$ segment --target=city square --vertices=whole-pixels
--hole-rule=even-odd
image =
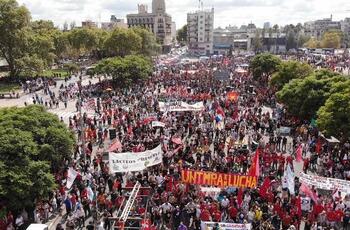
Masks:
[[[321,11],[328,17],[320,19],[317,4],[310,6],[304,16],[281,18],[278,13],[260,18],[255,16],[248,22],[241,19],[248,16],[232,17],[232,25],[225,16],[233,7],[272,8],[276,7],[300,14],[296,7],[288,8],[284,0],[273,5],[259,1],[188,1],[178,2],[158,0],[125,3],[121,1],[118,6],[124,11],[105,16],[113,4],[107,0],[99,2],[54,1],[51,15],[43,10],[52,7],[40,0],[32,1],[0,0],[0,230],[83,229],[94,230],[127,229],[158,230],[166,229],[185,230],[189,229],[214,230],[309,230],[350,229],[350,4],[343,1],[343,7]],[[64,15],[64,6],[70,6],[68,11],[77,13]],[[320,1],[319,7],[327,5],[326,1]],[[82,15],[82,20],[76,23],[75,18]],[[61,8],[62,15],[56,15]]]

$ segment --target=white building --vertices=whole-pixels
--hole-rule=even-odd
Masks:
[[[174,22],[172,22],[171,31],[171,36],[173,41],[177,40],[176,39],[176,34],[177,36],[176,29],[176,23]]]
[[[166,7],[165,0],[152,0],[152,13],[149,14],[147,5],[142,4],[138,6],[138,14],[127,14],[127,21],[128,27],[143,27],[148,29],[154,33],[160,43],[164,46],[169,46],[172,41],[172,19],[170,15],[166,13]]]
[[[116,16],[115,15],[111,15],[111,17],[110,22],[103,22],[101,23],[101,27],[102,29],[111,30],[117,28],[125,28],[129,27],[127,25],[124,21],[124,19],[120,19],[116,18]]]
[[[187,15],[188,37],[189,51],[195,54],[204,55],[209,55],[213,53],[213,41],[214,11],[214,8],[208,11],[206,10],[199,10],[193,13],[188,13]]]
[[[332,16],[329,18],[327,18],[309,22],[306,22],[304,25],[305,30],[304,30],[306,35],[313,37],[317,39],[321,39],[324,33],[328,31],[339,30],[341,29],[341,22],[337,21],[333,21]]]

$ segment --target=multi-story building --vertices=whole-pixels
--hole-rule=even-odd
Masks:
[[[341,21],[341,30],[345,36],[350,37],[350,18],[345,18],[345,19]]]
[[[82,28],[97,28],[97,23],[89,20],[85,21],[83,21],[82,24]]]
[[[152,12],[149,14],[147,5],[142,4],[138,6],[138,14],[127,14],[127,23],[129,28],[138,26],[146,28],[153,32],[157,38],[160,43],[163,44],[163,47],[171,45],[172,39],[172,19],[170,15],[166,13],[166,9],[165,0],[152,0]]]
[[[189,47],[189,51],[196,54],[203,55],[208,55],[213,53],[213,41],[214,11],[214,8],[208,11],[206,10],[199,10],[193,13],[188,13],[187,16],[188,35],[187,36]]]
[[[176,29],[176,23],[174,22],[172,22],[171,31],[172,42],[173,41],[177,40],[176,39],[176,34],[177,36]]]
[[[305,29],[305,34],[309,36],[313,37],[317,39],[321,39],[324,33],[328,31],[335,30],[341,30],[341,22],[337,21],[333,21],[331,15],[331,17],[310,22],[306,22],[304,25]]]
[[[124,19],[120,19],[116,18],[116,16],[115,15],[111,15],[110,22],[103,22],[101,23],[101,27],[102,29],[111,30],[115,28],[127,28],[127,24],[124,21]]]

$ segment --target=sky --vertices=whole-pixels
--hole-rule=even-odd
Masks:
[[[257,0],[202,0],[204,9],[211,9],[213,6],[215,11],[214,23],[215,27],[225,27],[229,25],[234,25],[239,26],[252,22],[259,27],[263,26],[264,22],[270,22],[272,26],[275,24],[284,25],[292,23],[304,22],[319,19],[330,17],[331,13],[333,16],[333,20],[340,20],[350,16],[350,0]],[[100,22],[108,22],[112,14],[119,18],[126,18],[126,14],[131,13],[137,13],[137,4],[147,4],[150,12],[151,10],[151,0],[18,0],[19,4],[23,4],[31,11],[33,20],[41,19],[52,20],[57,26],[62,26],[64,22],[70,23],[74,21],[78,27],[83,20],[90,20]],[[166,0],[167,13],[171,15],[178,29],[186,23],[187,13],[192,12],[198,9],[198,0]]]

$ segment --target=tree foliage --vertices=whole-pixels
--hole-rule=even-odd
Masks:
[[[156,38],[153,33],[146,29],[141,27],[135,27],[131,29],[141,38],[141,48],[138,53],[142,55],[148,56],[152,56],[155,55],[160,52],[161,48],[161,46],[157,43]]]
[[[136,53],[141,49],[142,45],[142,39],[135,31],[127,29],[121,28],[115,28],[108,37],[105,42],[105,46],[106,50],[110,53],[111,56],[119,56],[123,57],[127,55],[135,54]]]
[[[185,25],[181,28],[178,30],[177,31],[177,36],[176,38],[178,42],[182,43],[186,43],[187,41],[187,31],[188,29],[187,24]]]
[[[318,116],[317,123],[320,130],[327,135],[350,137],[350,94],[349,90],[346,92],[341,92],[335,93],[330,96],[325,103],[325,105],[320,108],[317,114]]]
[[[124,86],[137,81],[147,78],[151,73],[152,69],[152,65],[149,59],[141,56],[130,55],[123,58],[120,57],[105,59],[99,62],[95,68],[95,72],[101,74],[105,74],[113,77],[114,82],[121,86]]]
[[[324,33],[324,34],[321,41],[321,47],[324,48],[333,48],[337,49],[340,48],[341,44],[341,33],[336,31],[330,32],[332,31]]]
[[[323,70],[312,75],[302,79],[296,79],[292,80],[283,87],[277,94],[277,99],[281,102],[286,106],[289,113],[304,119],[310,119],[315,117],[318,110],[325,102],[331,94],[332,89],[335,83],[344,82],[346,81],[346,78],[329,71]]]
[[[281,62],[281,61],[277,56],[267,53],[262,53],[264,54],[259,54],[254,57],[250,63],[250,70],[252,73],[254,78],[257,79],[262,79],[262,80],[266,81],[270,75],[276,71]]]
[[[277,71],[277,72],[273,74],[270,83],[273,86],[278,90],[282,89],[284,85],[290,81],[290,80],[299,78],[303,78],[310,75],[313,71],[312,67],[306,63],[302,63],[297,61],[286,61],[288,62],[283,62],[278,66]]]
[[[60,122],[56,116],[45,111],[44,107],[36,106],[30,106],[23,108],[6,108],[0,110],[0,199],[5,202],[6,206],[13,210],[18,210],[24,207],[33,207],[35,198],[46,198],[55,186],[53,173],[61,166],[65,159],[70,158],[74,142],[74,137],[64,124]]]

